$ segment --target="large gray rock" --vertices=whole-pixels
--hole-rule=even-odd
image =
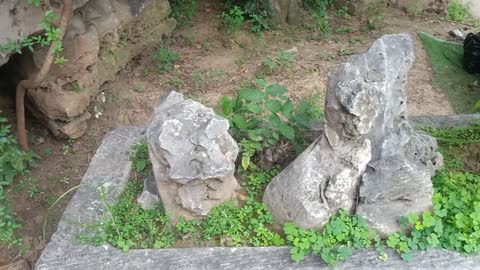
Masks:
[[[211,208],[235,197],[236,191],[239,186],[234,176],[235,162],[238,152],[238,147],[234,139],[228,134],[229,124],[227,120],[216,115],[212,109],[192,100],[184,100],[183,95],[172,91],[159,102],[147,127],[146,135],[150,156],[159,193],[167,214],[171,217],[174,223],[180,215],[188,219],[206,215]]]
[[[436,143],[434,139],[424,134],[416,133],[406,119],[405,112],[406,100],[404,88],[408,72],[414,60],[412,39],[406,34],[384,36],[373,44],[367,53],[353,56],[330,77],[326,96],[324,133],[317,140],[283,171],[272,180],[265,191],[263,200],[269,207],[278,225],[290,220],[300,226],[308,228],[318,228],[323,226],[330,216],[340,208],[345,208],[353,212],[356,208],[358,213],[364,215],[373,227],[382,231],[397,230],[397,218],[409,211],[422,211],[431,208],[432,187],[430,178],[441,163],[441,156],[435,151]],[[356,204],[360,187],[360,205]]]
[[[384,85],[384,101],[378,107],[380,113],[375,122],[375,129],[368,136],[372,143],[372,159],[363,177],[359,192],[359,203],[357,207],[357,213],[365,217],[372,227],[384,236],[400,230],[398,218],[411,212],[419,213],[431,209],[433,190],[431,179],[435,172],[443,163],[443,159],[440,153],[436,152],[437,146],[436,140],[428,135],[414,130],[406,117],[406,101],[405,86],[407,78],[407,73],[414,59],[412,42],[408,36],[386,36],[381,39],[385,46],[372,46],[368,54],[378,55],[381,59],[371,59],[378,62],[368,66],[372,71],[376,71],[382,78],[379,83]]]

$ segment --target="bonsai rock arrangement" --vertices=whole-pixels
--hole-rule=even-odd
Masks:
[[[277,224],[292,221],[299,226],[307,228],[320,228],[328,221],[329,217],[341,208],[357,213],[365,217],[372,228],[384,235],[399,230],[397,218],[410,212],[422,212],[431,208],[433,191],[431,179],[435,172],[442,164],[442,156],[436,151],[437,145],[434,138],[413,129],[406,117],[406,101],[405,88],[408,72],[414,61],[413,45],[410,36],[406,34],[385,35],[374,43],[367,53],[353,56],[334,73],[330,77],[326,96],[325,115],[325,126],[323,134],[296,159],[269,183],[265,191],[263,200],[268,206]]]
[[[235,197],[239,184],[234,176],[235,162],[238,152],[238,147],[234,139],[228,134],[229,124],[227,120],[216,115],[212,109],[192,100],[184,100],[182,94],[172,91],[159,102],[155,109],[146,129],[146,136],[155,179],[159,194],[166,211],[174,223],[181,216],[187,219],[198,218],[207,214],[211,208]]]

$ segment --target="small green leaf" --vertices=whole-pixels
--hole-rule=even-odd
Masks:
[[[252,140],[257,142],[262,140],[262,136],[261,136],[258,134],[258,130],[247,130],[247,132],[248,138]]]
[[[140,172],[144,170],[147,164],[147,160],[143,159],[139,159],[141,160],[137,160],[136,164],[136,168],[137,172]]]
[[[409,213],[408,216],[408,222],[413,225],[415,225],[417,222],[419,218],[418,214],[416,213]]]
[[[246,105],[246,109],[251,112],[253,113],[260,114],[261,114],[263,110],[262,111],[262,107],[258,104],[252,103],[250,103]]]
[[[243,156],[241,161],[242,167],[245,170],[247,170],[248,166],[249,168],[250,162],[250,157],[246,156]]]
[[[261,79],[256,79],[256,82],[259,87],[264,88],[267,84],[267,82],[265,80]]]
[[[282,105],[280,101],[276,100],[268,100],[265,104],[266,107],[270,112],[275,113],[279,112],[282,109]]]
[[[413,258],[413,257],[412,253],[403,253],[400,255],[403,260],[408,262],[412,260]]]
[[[246,129],[248,128],[248,124],[243,116],[239,114],[235,114],[232,120],[236,127],[240,129]]]
[[[290,119],[292,116],[293,108],[293,104],[291,100],[287,100],[284,104],[281,110],[282,111],[282,115],[286,118],[290,120]]]
[[[266,93],[272,96],[280,96],[286,93],[287,91],[288,90],[284,87],[278,84],[272,84],[266,87]]]
[[[238,97],[241,99],[249,101],[259,101],[263,99],[263,94],[260,90],[256,89],[252,89],[246,88],[248,89],[242,89],[238,91]]]
[[[293,140],[295,137],[295,131],[290,125],[283,123],[279,126],[279,130],[282,135],[286,138],[290,140]]]

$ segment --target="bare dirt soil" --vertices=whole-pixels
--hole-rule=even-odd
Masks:
[[[32,265],[44,247],[43,230],[47,211],[55,200],[69,189],[78,185],[104,135],[114,128],[126,125],[144,125],[157,101],[168,91],[175,88],[188,97],[214,107],[223,95],[234,95],[237,88],[247,85],[260,75],[269,81],[281,83],[289,89],[288,95],[295,101],[310,99],[323,104],[328,74],[349,56],[339,56],[339,51],[357,53],[364,52],[375,39],[386,33],[410,32],[415,41],[416,61],[410,75],[408,86],[408,110],[411,115],[425,115],[450,114],[454,112],[444,94],[433,85],[432,70],[417,34],[420,30],[446,39],[448,30],[465,27],[447,22],[438,17],[411,17],[398,10],[390,9],[385,12],[384,25],[378,30],[361,32],[362,20],[354,17],[351,21],[331,15],[331,26],[333,30],[341,26],[353,29],[353,33],[331,35],[325,40],[321,39],[318,33],[308,28],[314,21],[305,15],[303,26],[297,27],[284,27],[265,32],[262,36],[251,33],[247,25],[233,36],[227,34],[221,28],[221,7],[201,1],[191,27],[182,27],[176,30],[169,41],[170,49],[178,53],[180,58],[175,64],[173,72],[159,75],[153,56],[157,48],[152,48],[132,61],[114,80],[102,86],[99,97],[94,97],[89,111],[102,113],[89,120],[89,129],[83,137],[75,141],[64,141],[53,138],[46,129],[30,119],[28,127],[33,150],[41,156],[37,167],[31,170],[32,185],[26,184],[23,191],[10,191],[9,195],[14,201],[14,213],[23,220],[23,227],[17,231],[30,247],[22,257]],[[279,50],[294,52],[296,56],[290,67],[283,67],[271,75],[263,76],[261,63],[268,57],[275,59]],[[47,220],[46,239],[50,237],[72,194],[68,194],[61,202],[54,206]],[[0,108],[11,123],[15,122],[14,108],[10,98],[0,97]],[[0,253],[0,266],[19,260],[18,251],[2,249]],[[31,186],[40,188],[30,199],[28,192]],[[18,185],[27,176],[18,178],[14,187]]]

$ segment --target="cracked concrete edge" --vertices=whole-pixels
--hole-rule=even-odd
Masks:
[[[116,129],[107,134],[97,151],[81,181],[80,186],[68,205],[65,211],[56,231],[45,248],[36,264],[35,269],[197,269],[331,269],[318,256],[307,256],[303,262],[296,263],[290,259],[289,247],[265,247],[261,248],[249,247],[233,248],[223,247],[209,248],[155,249],[132,250],[126,253],[107,245],[99,247],[78,244],[75,236],[86,230],[85,226],[103,218],[105,211],[104,205],[101,199],[101,186],[105,187],[110,202],[114,201],[124,189],[130,175],[131,165],[129,158],[129,148],[137,141],[144,131],[144,127],[135,127],[129,126]],[[385,262],[378,259],[378,253],[373,250],[356,250],[348,260],[338,265],[335,269],[480,269],[480,256],[464,256],[459,253],[443,250],[431,250],[427,252],[416,252],[413,261],[408,263],[403,261],[392,250],[388,250],[389,259]],[[438,123],[451,123],[452,117],[447,120],[443,120]],[[463,121],[464,117],[454,118],[458,121]]]

